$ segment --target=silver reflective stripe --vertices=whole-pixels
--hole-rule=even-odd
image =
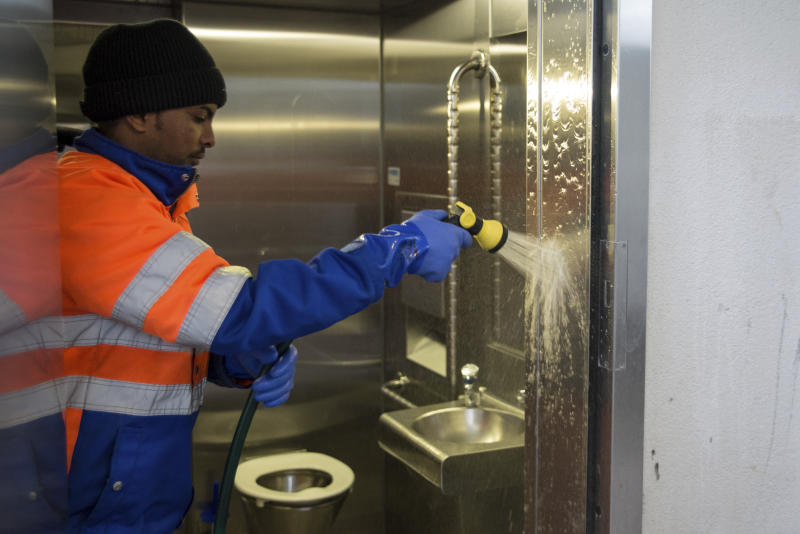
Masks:
[[[106,345],[132,347],[158,351],[185,352],[191,350],[191,347],[167,342],[155,336],[148,334],[109,318],[90,314],[75,316],[42,318],[0,337],[0,357],[40,349],[49,349],[66,348],[74,346],[89,346]]]
[[[112,312],[112,317],[132,326],[141,328],[148,313],[153,305],[169,288],[190,262],[205,250],[211,247],[188,232],[182,231],[174,235],[157,249],[142,267],[117,300]]]
[[[169,342],[162,339],[111,319],[95,315],[80,315],[82,316],[65,317],[65,337],[67,341],[67,346],[84,346],[107,345],[131,347],[159,351],[167,351],[186,352],[192,348]]]
[[[251,277],[250,271],[244,267],[229,266],[216,269],[202,286],[185,317],[180,329],[176,342],[204,350],[208,350],[220,326],[246,280]]]
[[[60,317],[46,317],[27,324],[0,337],[0,357],[40,349],[57,349],[65,347],[64,319]]]
[[[27,318],[21,308],[0,288],[0,333],[6,332],[19,327],[23,325],[27,322]]]
[[[62,378],[45,382],[22,390],[0,395],[0,428],[7,428],[26,423],[61,412],[64,404],[65,393],[68,388],[68,381]]]
[[[206,379],[195,385],[187,384],[165,385],[148,384],[81,376],[69,377],[72,383],[65,407],[121,414],[140,416],[175,415],[190,415],[198,411],[202,402]]]
[[[8,428],[58,413],[65,408],[72,408],[140,416],[177,415],[191,415],[198,411],[201,405],[206,383],[205,379],[193,386],[188,384],[174,385],[156,385],[105,379],[83,376],[66,376],[17,391],[0,395],[0,428]]]

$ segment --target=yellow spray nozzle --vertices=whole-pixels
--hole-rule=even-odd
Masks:
[[[461,208],[462,212],[458,217],[458,224],[463,228],[468,230],[474,226],[478,220],[478,217],[473,212],[471,207],[460,201],[456,202],[457,207]]]
[[[455,206],[461,211],[451,216],[447,221],[457,224],[471,233],[475,238],[481,248],[490,252],[497,252],[505,243],[508,236],[508,230],[503,224],[495,220],[483,219],[477,216],[469,206],[462,202],[458,201]]]

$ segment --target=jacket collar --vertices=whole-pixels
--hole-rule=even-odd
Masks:
[[[12,168],[30,158],[37,155],[49,152],[55,152],[56,148],[56,142],[52,133],[43,128],[38,128],[34,133],[14,144],[4,147],[0,147],[0,174]]]
[[[170,206],[200,177],[192,166],[182,166],[169,164],[152,159],[119,144],[104,136],[95,127],[87,130],[79,137],[75,139],[74,146],[78,151],[99,155],[115,163],[144,183],[159,200],[166,206]]]

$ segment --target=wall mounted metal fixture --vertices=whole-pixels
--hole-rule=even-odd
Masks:
[[[488,61],[484,51],[476,50],[469,60],[459,65],[452,71],[447,86],[447,112],[448,210],[453,213],[458,197],[458,166],[459,120],[458,104],[461,78],[468,72],[473,71],[478,78],[483,78],[488,70],[490,77],[490,175],[492,202],[492,219],[501,220],[500,205],[501,195],[500,160],[502,125],[503,89],[500,77],[496,70]],[[458,374],[456,370],[456,304],[457,296],[456,265],[454,264],[449,280],[449,306],[447,343],[448,351],[448,364],[451,387],[454,391]],[[495,258],[493,283],[495,294],[499,291],[499,258]],[[495,299],[496,306],[493,312],[496,316],[499,312],[499,299]],[[500,324],[495,319],[494,324]]]

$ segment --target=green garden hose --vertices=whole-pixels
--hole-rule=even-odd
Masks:
[[[251,389],[238,422],[228,453],[222,478],[212,534],[224,534],[229,513],[229,504],[236,473],[243,448],[258,402],[254,397],[254,393]],[[280,343],[275,347],[280,357],[290,348],[292,341]],[[267,374],[275,362],[262,366],[257,378]]]

